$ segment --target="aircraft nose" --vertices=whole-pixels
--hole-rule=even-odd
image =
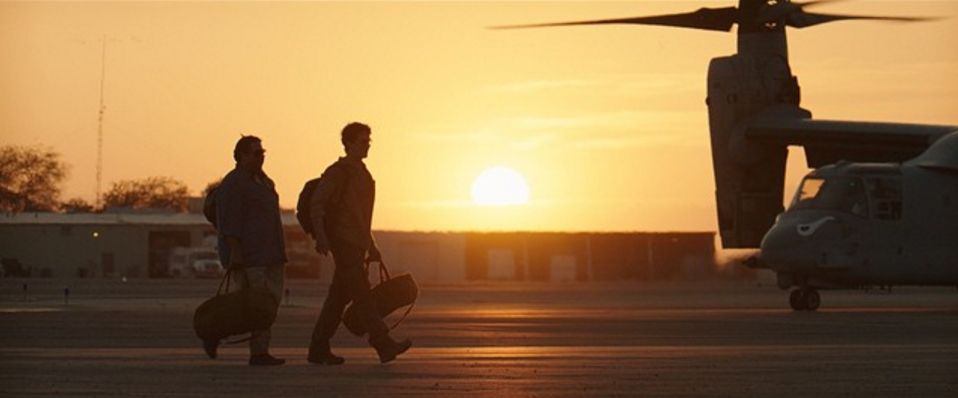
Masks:
[[[807,238],[800,235],[798,226],[793,223],[780,223],[775,224],[766,234],[761,244],[760,258],[773,269],[782,270],[795,270],[814,266],[812,250],[808,246]]]

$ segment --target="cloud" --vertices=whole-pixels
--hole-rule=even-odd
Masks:
[[[548,145],[555,144],[556,141],[560,139],[560,135],[548,133],[538,134],[532,136],[519,139],[512,142],[509,146],[510,149],[525,151],[535,150]]]
[[[669,95],[684,94],[699,91],[704,91],[703,74],[679,73],[630,73],[626,74],[611,74],[595,75],[582,79],[535,80],[519,81],[488,86],[488,91],[495,93],[508,93],[514,95],[537,95],[547,92],[551,94],[565,93],[578,96],[608,96],[632,98],[661,98],[665,92]]]
[[[407,208],[430,209],[442,208],[447,209],[459,209],[472,207],[476,206],[469,200],[463,200],[449,199],[443,200],[438,200],[406,201],[386,203],[382,204],[383,207],[388,207],[393,206]]]
[[[542,91],[559,89],[574,88],[585,88],[595,86],[598,81],[590,80],[534,80],[532,81],[525,81],[501,84],[490,86],[487,90],[497,93],[508,93],[512,94],[521,93],[537,93]]]
[[[499,136],[500,132],[492,129],[484,128],[467,131],[454,131],[456,130],[427,132],[413,133],[414,137],[420,140],[428,142],[449,143],[465,143],[472,144],[491,143],[499,141]]]
[[[702,140],[702,132],[707,131],[703,112],[693,111],[640,110],[616,110],[618,111],[584,113],[570,116],[526,116],[491,120],[487,125],[474,130],[458,132],[454,130],[440,133],[416,133],[417,138],[430,142],[453,143],[469,145],[508,143],[507,148],[517,151],[532,151],[547,147],[555,149],[562,148],[597,150],[630,148],[651,145],[674,144],[678,145],[697,144]],[[701,119],[703,131],[689,131],[690,120]]]

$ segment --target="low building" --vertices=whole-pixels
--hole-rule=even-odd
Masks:
[[[704,279],[716,275],[714,236],[712,232],[632,233],[561,233],[531,232],[513,233],[499,232],[495,233],[466,233],[466,278],[471,280],[492,279],[550,281],[618,280],[627,279],[649,280]]]
[[[201,214],[161,212],[119,212],[115,213],[22,213],[15,215],[0,216],[0,260],[6,269],[23,268],[32,276],[53,277],[168,277],[170,251],[176,247],[215,246],[215,230]],[[312,244],[298,228],[294,215],[283,213],[283,221],[287,231],[287,251],[291,261],[290,274],[318,277],[319,259],[312,249]]]
[[[714,233],[665,233],[427,232],[375,231],[375,237],[393,274],[411,272],[419,281],[433,283],[452,283],[474,280],[574,281],[635,279],[640,280],[702,279],[715,276]],[[136,213],[65,214],[59,213],[22,213],[10,216],[0,216],[0,258],[6,270],[24,269],[33,277],[168,277],[170,251],[175,247],[196,247],[215,244],[215,231],[200,213]],[[284,212],[282,216],[285,228],[288,259],[287,276],[292,277],[330,279],[333,267],[332,259],[315,254],[312,240],[304,234],[292,213]]]

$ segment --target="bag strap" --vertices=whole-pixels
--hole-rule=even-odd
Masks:
[[[232,269],[227,269],[227,271],[220,283],[216,295],[224,294],[229,292]],[[226,288],[223,292],[224,283]]]
[[[221,344],[229,345],[233,345],[243,343],[249,341],[253,338],[252,333],[248,334],[250,335],[234,340],[222,339]],[[225,294],[229,292],[232,269],[228,269],[226,274],[220,284],[220,288],[221,290],[225,282],[226,288]],[[220,295],[220,290],[218,290],[217,295]]]
[[[381,259],[379,262],[380,284],[381,283],[392,278],[390,274],[388,269],[385,264]]]
[[[393,278],[392,277],[384,261],[380,260],[378,261],[379,269],[379,274],[380,284]],[[415,301],[409,305],[404,313],[393,325],[389,327],[389,330],[392,330],[399,326],[405,319],[408,316],[415,305]],[[368,269],[372,261],[365,261],[365,271],[368,276]]]
[[[384,261],[380,260],[375,262],[377,262],[379,266],[378,273],[379,271],[379,283],[382,283],[392,278],[387,266],[385,265]],[[372,261],[367,260],[364,264],[364,269],[367,276],[368,277],[369,268]]]
[[[415,305],[415,300],[414,302],[410,304],[407,308],[407,309],[400,319],[397,320],[389,329],[390,331],[394,329],[399,326],[399,325],[409,314]]]
[[[392,277],[387,266],[386,266],[385,262],[380,260],[379,262],[380,284],[388,280],[392,279]],[[411,311],[415,305],[415,301],[409,305],[404,313],[389,329],[392,330],[399,326],[406,318],[411,312]]]

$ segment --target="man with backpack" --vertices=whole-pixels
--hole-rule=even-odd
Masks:
[[[315,364],[338,365],[343,363],[344,359],[333,354],[330,347],[330,341],[341,322],[346,305],[352,302],[360,314],[369,334],[369,344],[376,350],[381,362],[389,362],[410,348],[412,344],[408,339],[397,342],[390,337],[388,328],[374,307],[364,266],[367,261],[381,261],[381,254],[371,234],[371,224],[375,195],[375,182],[362,160],[367,157],[370,146],[371,129],[366,124],[353,122],[344,127],[341,133],[341,140],[346,154],[326,169],[320,178],[307,184],[301,197],[301,203],[308,197],[308,222],[303,224],[315,238],[315,250],[323,256],[332,253],[335,264],[334,276],[313,332],[307,361]]]
[[[225,176],[214,194],[216,228],[218,233],[221,262],[231,270],[231,277],[244,287],[266,287],[275,301],[268,303],[277,309],[282,295],[284,283],[284,265],[287,260],[278,198],[273,181],[266,175],[262,168],[265,158],[265,151],[259,138],[254,136],[242,136],[235,145],[233,156],[237,166]],[[249,343],[250,351],[249,364],[253,366],[283,365],[286,361],[269,355],[270,329],[252,331]],[[204,349],[211,358],[215,358],[218,341],[204,341]]]

